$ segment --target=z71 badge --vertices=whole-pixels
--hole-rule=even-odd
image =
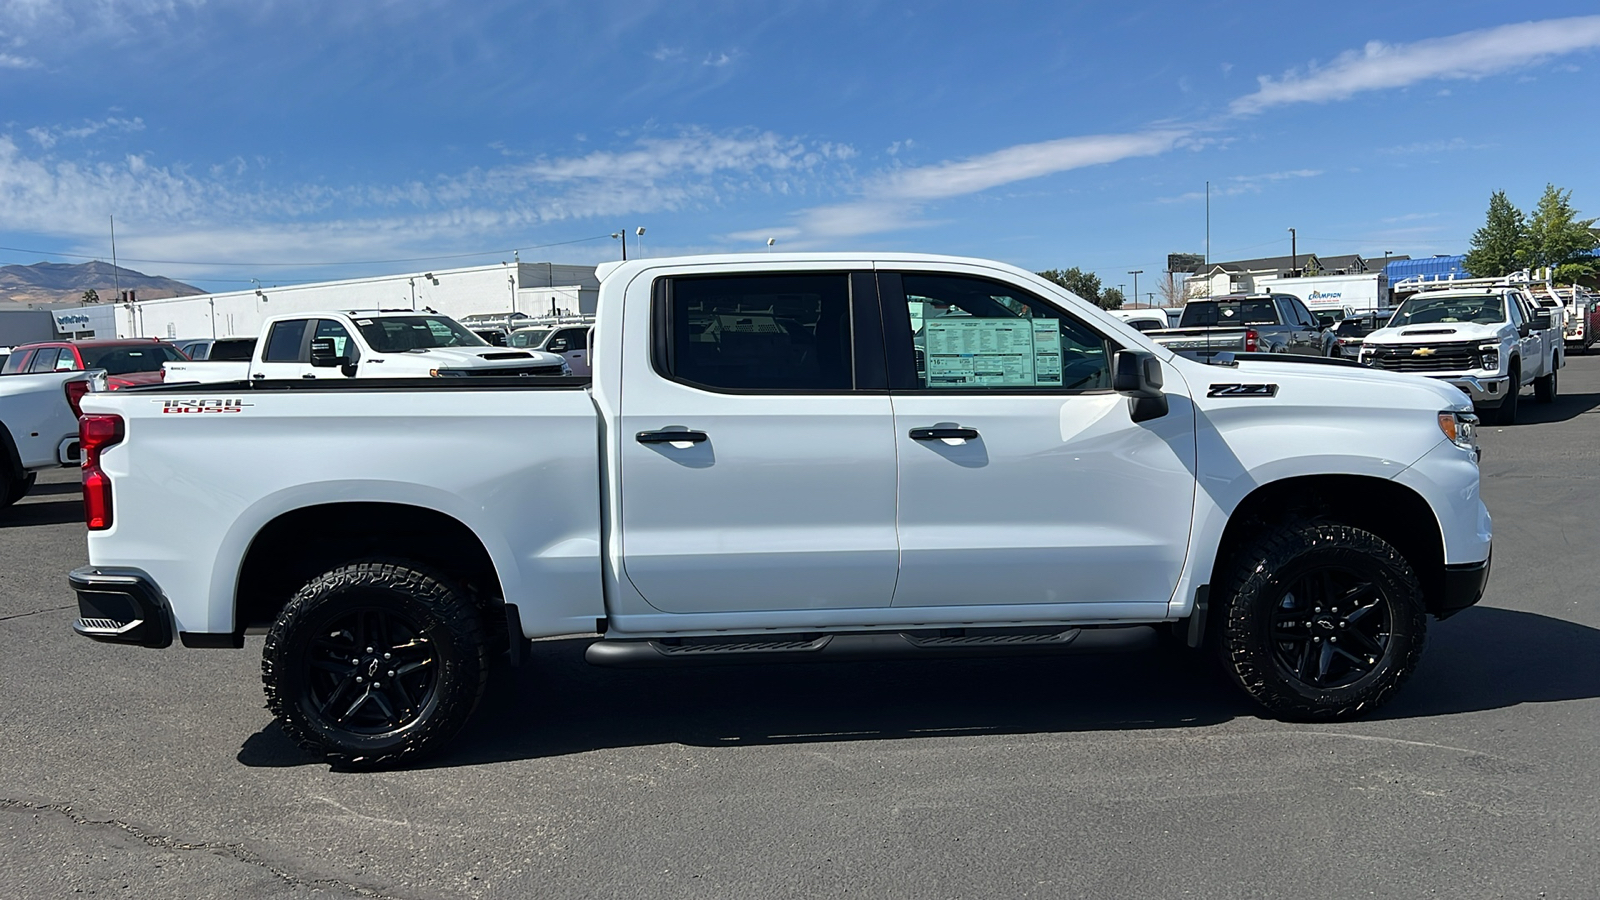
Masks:
[[[1209,386],[1207,397],[1275,397],[1278,390],[1278,385],[1273,383],[1249,384],[1228,383],[1226,384],[1213,384]]]
[[[254,405],[241,399],[227,399],[205,398],[203,399],[165,400],[152,401],[162,405],[162,414],[196,414],[241,413],[244,408]]]

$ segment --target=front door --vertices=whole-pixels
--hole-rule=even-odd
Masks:
[[[619,426],[621,548],[626,578],[651,607],[670,614],[886,607],[893,595],[898,557],[895,523],[896,465],[892,413],[884,379],[881,327],[871,273],[774,272],[765,274],[663,276],[628,293],[624,328],[649,330],[650,340],[629,340],[624,351]]]
[[[1111,391],[1110,357],[1119,346],[1086,318],[976,269],[906,272],[880,275],[900,472],[899,527],[902,561],[893,606],[1078,604],[1081,614],[1114,618],[1130,604],[1166,604],[1174,590],[1186,557],[1194,497],[1194,412],[1180,378],[1167,369],[1168,414],[1136,424],[1131,417],[1128,399]]]

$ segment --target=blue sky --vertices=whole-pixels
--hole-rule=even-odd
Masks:
[[[1572,189],[1577,208],[1600,216],[1600,16],[1591,2],[1405,4],[1161,3],[588,2],[235,0],[5,0],[0,5],[0,247],[0,264],[109,258],[108,216],[115,216],[119,262],[213,290],[495,262],[519,248],[524,261],[596,262],[619,254],[611,232],[645,226],[645,255],[778,249],[894,249],[987,256],[1035,269],[1082,266],[1115,285],[1142,268],[1141,294],[1153,290],[1167,253],[1204,251],[1204,184],[1210,180],[1212,259],[1287,254],[1293,225],[1301,252],[1423,255],[1464,251],[1496,188],[1530,208],[1547,181]]]

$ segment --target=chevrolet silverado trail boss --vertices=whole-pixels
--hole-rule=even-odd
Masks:
[[[1095,651],[1148,645],[1159,626],[1217,655],[1236,683],[1274,714],[1300,720],[1360,715],[1390,698],[1418,663],[1428,614],[1443,618],[1478,601],[1488,574],[1492,523],[1480,497],[1473,415],[1460,390],[1428,379],[1279,355],[1198,362],[1178,357],[1092,305],[1021,269],[981,260],[905,254],[776,254],[639,260],[601,266],[592,378],[281,379],[89,394],[82,425],[89,566],[71,573],[86,638],[151,646],[236,647],[263,630],[265,696],[285,731],[307,749],[344,765],[387,765],[439,747],[458,731],[480,698],[493,654],[522,655],[530,638],[600,633],[585,651],[591,664],[626,666]]]
[[[104,373],[65,370],[35,374],[6,375],[0,378],[0,509],[14,504],[31,490],[40,470],[79,464],[79,433],[77,402],[88,391],[90,378]]]

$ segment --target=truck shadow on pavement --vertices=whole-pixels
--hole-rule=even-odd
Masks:
[[[1110,656],[618,670],[591,668],[581,658],[589,639],[540,641],[525,667],[497,672],[474,718],[445,754],[418,762],[417,768],[456,767],[563,755],[609,748],[673,743],[711,747],[983,735],[1192,728],[1263,714],[1208,661],[1176,647]],[[1475,607],[1444,623],[1431,623],[1430,645],[1419,670],[1397,698],[1372,718],[1414,718],[1600,696],[1600,630],[1536,614]],[[247,766],[276,767],[314,764],[272,724],[246,741],[237,758]]]
[[[76,498],[39,502],[29,502],[25,500],[15,505],[0,510],[0,528],[9,528],[42,525],[57,525],[77,522],[82,523],[84,519],[84,511],[81,499]]]
[[[1600,393],[1558,395],[1553,402],[1546,404],[1537,403],[1531,393],[1521,397],[1518,412],[1518,425],[1557,423],[1572,420],[1600,406]],[[1504,426],[1484,425],[1488,428],[1496,428]]]

